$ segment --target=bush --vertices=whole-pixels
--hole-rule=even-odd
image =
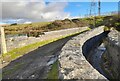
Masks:
[[[116,22],[118,23],[115,23],[115,27],[119,32],[120,30],[120,22]]]
[[[104,27],[104,31],[110,31],[111,28],[106,26]]]
[[[39,37],[39,35],[44,35],[44,32],[28,32],[27,35],[29,37]]]

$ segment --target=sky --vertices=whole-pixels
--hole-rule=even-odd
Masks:
[[[77,18],[84,17],[85,15],[90,13],[90,6],[91,2],[90,2],[91,0],[86,1],[82,2],[83,0],[82,1],[78,0],[80,1],[75,0],[73,1],[68,0],[70,1],[64,0],[66,1],[56,0],[58,1],[52,0],[33,0],[35,1],[31,0],[2,0],[2,2],[0,2],[0,7],[1,5],[0,10],[1,10],[0,17],[1,15],[0,24],[9,23],[7,24],[15,23],[19,23],[36,22],[44,22],[48,21],[59,20],[67,18]],[[110,2],[104,0],[101,4],[101,13],[114,11],[118,11],[118,0],[114,0],[114,2],[112,2],[113,0]],[[97,8],[98,10],[97,1],[96,4],[95,11],[93,12],[97,13],[98,12]]]

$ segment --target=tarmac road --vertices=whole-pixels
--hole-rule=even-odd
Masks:
[[[3,77],[3,79],[43,79],[48,75],[46,75],[49,69],[49,66],[47,66],[47,63],[53,55],[55,55],[60,52],[60,50],[62,47],[71,37],[70,37],[60,40],[57,41],[46,45],[39,48],[27,54],[26,54],[23,56],[13,61],[2,69]]]

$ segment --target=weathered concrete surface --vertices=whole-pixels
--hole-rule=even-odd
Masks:
[[[63,47],[59,56],[60,67],[59,68],[59,78],[62,79],[107,79],[102,75],[97,71],[97,70],[93,68],[90,64],[85,58],[82,52],[82,47],[85,42],[86,41],[92,37],[93,37],[103,32],[103,27],[98,27],[100,28],[97,28],[93,30],[87,32],[79,35],[75,37],[74,37],[66,43],[64,47]]]
[[[93,37],[87,40],[82,47],[83,51],[83,55],[84,54],[86,58],[89,58],[90,52],[94,51],[95,48],[99,47],[102,42],[104,38],[106,38],[109,32],[105,31],[107,32],[100,33],[100,34]]]
[[[105,71],[107,71],[110,75],[111,77],[109,78],[114,79],[120,79],[120,32],[119,32],[115,30],[111,30],[111,31],[108,35],[108,36],[104,42],[106,48],[106,52],[105,53],[102,57],[104,61],[104,62],[103,66],[105,67],[103,67]]]
[[[103,75],[106,77],[107,77],[107,76],[102,69],[101,66],[102,59],[101,58],[102,55],[105,51],[103,43],[102,45],[103,39],[105,39],[106,38],[109,32],[110,31],[106,31],[102,33],[91,38],[86,41],[82,47],[82,50],[84,55],[91,65],[98,71]]]

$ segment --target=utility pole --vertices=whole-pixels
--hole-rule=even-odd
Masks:
[[[90,9],[90,14],[88,15],[92,16],[93,15],[94,17],[95,13],[96,4],[95,0],[91,0]]]
[[[118,3],[118,18],[120,18],[120,0]]]
[[[3,28],[1,25],[0,29],[1,33],[1,54],[7,53],[6,43],[5,38],[4,26]]]
[[[98,14],[100,17],[101,13],[101,4],[100,0],[98,0]]]
[[[94,23],[91,22],[91,19],[90,21],[91,25],[92,23],[94,28],[96,25],[96,17],[95,19],[96,14],[95,9],[96,11],[96,4],[95,0],[91,0],[90,9],[90,14],[89,14],[92,19],[93,17],[93,21]]]

